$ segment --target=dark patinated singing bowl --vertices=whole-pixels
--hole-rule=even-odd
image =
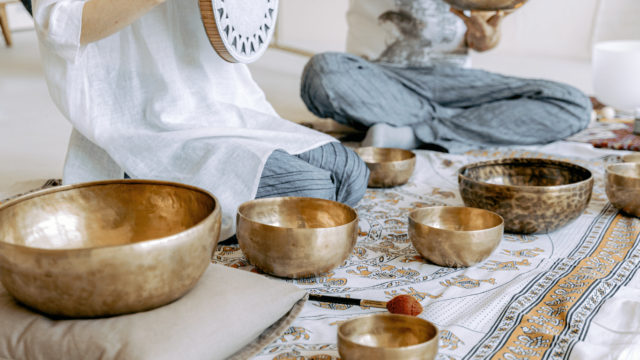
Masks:
[[[240,247],[249,262],[254,266],[264,272],[275,276],[287,278],[301,278],[317,276],[326,273],[339,266],[349,257],[356,243],[358,234],[358,214],[353,208],[335,201],[298,197],[282,197],[255,200],[244,203],[239,207],[237,215],[237,238]]]
[[[609,165],[605,172],[605,188],[607,196],[612,204],[617,208],[622,210],[625,213],[636,217],[640,217],[640,163],[625,163],[623,164],[617,164]]]
[[[461,168],[458,175],[459,187],[464,203],[468,206],[492,211],[504,217],[506,232],[525,234],[547,233],[560,229],[579,217],[585,210],[591,198],[594,180],[590,171],[580,166],[566,162],[544,159],[522,158],[509,158],[471,164]]]
[[[363,159],[370,171],[368,187],[375,188],[387,188],[399,186],[407,183],[414,171],[416,162],[416,155],[412,152],[407,150],[390,148],[365,147],[356,149],[355,152]]]
[[[389,314],[374,314],[350,319],[338,326],[338,350],[341,358],[345,360],[434,360],[438,351],[438,328],[433,324],[421,318],[407,315]]]
[[[25,196],[0,207],[0,280],[8,292],[25,305],[50,315],[80,318],[111,316],[148,310],[164,305],[181,297],[195,285],[210,264],[213,250],[217,244],[220,232],[221,210],[218,200],[208,192],[191,186],[168,182],[135,180],[117,180],[70,185],[46,190]]]
[[[500,243],[504,230],[504,221],[499,215],[486,210],[464,207],[431,207],[413,211],[409,217],[409,237],[414,247],[422,257],[438,265],[456,268],[472,266],[487,259]]]
[[[507,10],[512,10],[517,9],[524,5],[528,0],[443,0],[454,8],[461,10],[490,11]]]

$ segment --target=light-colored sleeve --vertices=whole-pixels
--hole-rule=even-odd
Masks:
[[[34,20],[39,41],[48,49],[62,58],[75,64],[77,64],[81,61],[86,45],[81,46],[80,42],[83,6],[87,0],[36,0],[33,9]]]

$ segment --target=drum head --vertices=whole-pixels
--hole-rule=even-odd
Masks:
[[[206,32],[216,52],[225,60],[235,63],[250,63],[256,61],[266,50],[272,38],[276,23],[279,0],[198,0]]]

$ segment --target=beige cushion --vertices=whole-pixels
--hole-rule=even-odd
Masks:
[[[180,300],[160,308],[146,312],[96,320],[54,320],[29,310],[19,304],[0,285],[0,360],[48,360],[61,359],[68,360],[115,359],[128,360],[225,359],[235,354],[234,359],[248,359],[280,336],[297,316],[306,299],[306,292],[293,285],[268,279],[263,276],[212,264],[197,285]]]

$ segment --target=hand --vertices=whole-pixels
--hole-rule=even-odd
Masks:
[[[478,11],[472,11],[469,17],[465,15],[463,11],[451,8],[450,11],[462,19],[465,23],[467,27],[466,39],[468,47],[479,52],[491,50],[497,46],[501,37],[500,25],[502,21],[508,14],[503,11],[492,12]]]

